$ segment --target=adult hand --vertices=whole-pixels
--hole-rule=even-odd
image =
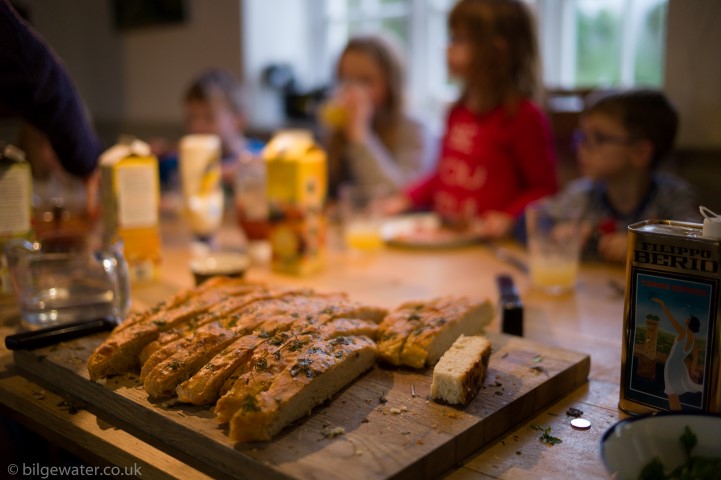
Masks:
[[[99,202],[100,183],[101,179],[100,169],[98,166],[90,175],[84,179],[86,190],[86,210],[88,217],[91,221],[96,220],[100,213]]]

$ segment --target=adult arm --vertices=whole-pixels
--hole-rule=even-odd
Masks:
[[[101,146],[89,123],[76,89],[64,66],[48,46],[15,12],[7,0],[0,0],[0,65],[0,109],[7,113],[20,116],[47,135],[64,169],[70,173],[87,179],[96,168]]]

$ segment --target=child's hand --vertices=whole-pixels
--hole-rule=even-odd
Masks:
[[[476,229],[482,237],[490,239],[497,239],[508,236],[512,231],[514,223],[514,217],[506,213],[499,211],[489,211],[481,216],[482,223],[477,226]]]
[[[378,210],[384,215],[389,216],[397,215],[410,209],[412,205],[411,201],[405,194],[399,193],[379,200],[379,206]]]
[[[346,137],[352,142],[364,142],[370,130],[371,119],[373,112],[373,108],[368,88],[360,84],[353,83],[346,86],[341,93],[341,100],[348,113],[348,120],[345,130]]]
[[[598,247],[599,253],[603,259],[615,262],[625,262],[627,254],[627,232],[616,232],[613,233],[602,235],[599,240]]]

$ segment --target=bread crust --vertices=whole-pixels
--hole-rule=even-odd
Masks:
[[[434,365],[441,356],[461,334],[468,335],[478,333],[493,319],[494,311],[491,302],[487,300],[480,303],[474,302],[465,297],[453,296],[444,296],[425,302],[408,302],[390,313],[381,323],[379,331],[379,350],[381,358],[388,363],[395,365],[403,365],[415,368],[422,368],[428,365]]]

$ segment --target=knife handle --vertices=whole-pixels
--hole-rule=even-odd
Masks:
[[[95,319],[61,324],[8,336],[5,339],[5,345],[9,350],[30,349],[40,348],[61,342],[104,331],[112,330],[117,324],[115,317],[110,316]]]
[[[512,278],[508,275],[502,274],[496,277],[498,287],[500,296],[499,303],[501,310],[501,322],[502,332],[513,335],[523,336],[523,305]]]

